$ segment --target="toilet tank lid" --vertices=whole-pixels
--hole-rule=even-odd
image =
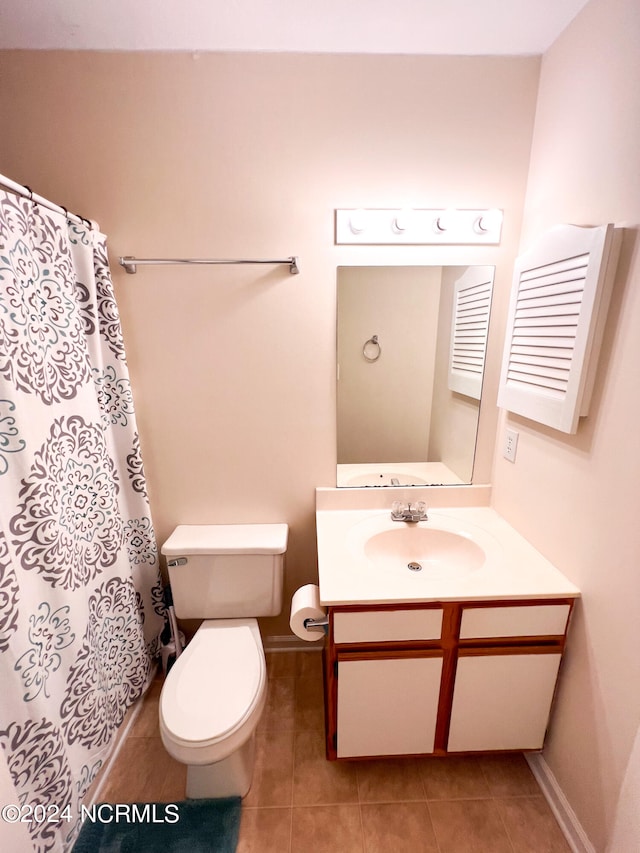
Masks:
[[[178,525],[162,547],[161,551],[164,556],[173,556],[193,554],[284,554],[287,548],[288,525],[283,523],[271,523],[267,524]]]

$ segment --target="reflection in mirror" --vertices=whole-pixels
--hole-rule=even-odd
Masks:
[[[337,486],[386,486],[471,484],[494,270],[492,266],[404,267],[339,267],[337,275]]]

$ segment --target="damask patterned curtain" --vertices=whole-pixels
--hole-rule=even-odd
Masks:
[[[24,198],[0,191],[0,743],[15,791],[14,804],[48,808],[46,820],[36,819],[28,824],[34,851],[64,851],[70,849],[79,829],[79,803],[108,755],[115,733],[130,705],[147,687],[158,636],[164,624],[161,583],[118,313],[109,272],[104,236]],[[42,808],[33,815],[42,819]]]

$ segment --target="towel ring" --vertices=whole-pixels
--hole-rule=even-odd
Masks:
[[[363,346],[363,355],[366,361],[371,362],[375,362],[380,358],[381,352],[381,347],[378,339],[378,335],[374,335],[368,340],[367,340]]]

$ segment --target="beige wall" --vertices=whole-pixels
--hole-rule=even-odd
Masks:
[[[617,800],[640,719],[640,499],[640,431],[640,264],[637,229],[640,215],[640,6],[636,0],[592,0],[543,58],[522,240],[523,249],[542,231],[559,222],[594,224],[613,222],[627,227],[590,416],[581,422],[577,436],[567,436],[513,416],[507,421],[520,432],[517,459],[512,465],[496,455],[494,495],[495,507],[582,589],[583,599],[574,620],[550,736],[544,755],[596,850],[604,851],[611,836]],[[630,837],[610,853],[635,850],[639,839]],[[634,791],[637,810],[640,791]]]
[[[153,515],[160,541],[179,523],[286,521],[291,525],[286,597],[300,584],[316,579],[314,488],[335,485],[335,275],[339,264],[499,264],[490,359],[493,367],[480,434],[479,482],[489,482],[496,425],[496,377],[513,258],[519,237],[540,59],[242,54],[144,54],[9,52],[0,54],[0,114],[4,119],[0,171],[75,211],[97,219],[107,233],[129,360]],[[506,216],[501,247],[334,247],[334,208],[390,206],[503,207]],[[142,257],[268,257],[299,254],[302,274],[290,277],[286,269],[233,267],[147,268],[129,277],[113,261],[124,254]],[[288,613],[262,625],[267,634],[288,633]]]

